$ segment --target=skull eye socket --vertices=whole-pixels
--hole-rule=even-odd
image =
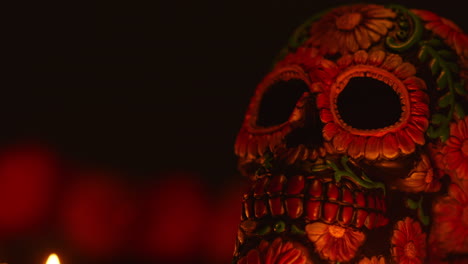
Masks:
[[[308,85],[303,79],[290,79],[288,80],[279,80],[268,86],[260,102],[256,121],[256,125],[262,127],[270,127],[282,124],[288,121],[297,103],[303,94],[308,91]]]
[[[369,130],[386,128],[395,124],[401,119],[403,112],[400,97],[397,93],[391,86],[384,82],[370,77],[352,77],[337,98],[336,106],[337,112],[344,123],[356,129]]]

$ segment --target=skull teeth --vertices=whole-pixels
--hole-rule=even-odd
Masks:
[[[292,219],[298,219],[302,217],[305,221],[320,221],[331,224],[339,224],[343,226],[352,226],[358,228],[366,227],[368,229],[373,229],[381,226],[385,226],[388,222],[385,216],[386,210],[385,198],[379,193],[367,191],[364,192],[355,187],[350,189],[351,184],[338,184],[328,179],[305,178],[304,176],[297,175],[287,178],[283,175],[268,177],[261,178],[257,181],[250,192],[244,195],[242,219],[261,219],[268,215],[275,216],[286,216]]]

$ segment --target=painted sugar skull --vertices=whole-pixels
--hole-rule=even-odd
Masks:
[[[468,109],[466,79],[468,75],[468,38],[453,22],[428,11],[408,9],[401,6],[388,6],[358,4],[331,9],[315,16],[297,29],[271,71],[258,85],[250,104],[235,145],[240,171],[250,179],[251,187],[244,195],[241,220],[233,263],[246,264],[274,263],[283,264],[342,263],[438,263],[456,261],[468,256],[468,119],[464,114]]]

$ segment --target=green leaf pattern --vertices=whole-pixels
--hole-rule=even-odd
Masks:
[[[449,127],[452,119],[456,114],[459,118],[463,118],[465,115],[463,108],[457,101],[456,95],[464,96],[467,92],[464,88],[463,80],[459,80],[457,77],[459,72],[459,67],[455,62],[457,57],[455,53],[444,46],[442,40],[435,38],[434,39],[422,41],[420,43],[420,50],[418,54],[418,57],[421,62],[425,63],[429,62],[428,65],[432,74],[436,79],[437,89],[443,93],[438,102],[438,106],[441,110],[446,109],[448,110],[446,115],[439,113],[433,115],[430,126],[427,133],[430,138],[439,138],[443,141],[447,140],[449,136]]]

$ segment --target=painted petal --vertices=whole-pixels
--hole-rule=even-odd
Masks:
[[[446,142],[446,146],[450,148],[449,150],[445,150],[448,151],[459,151],[460,147],[461,149],[462,139],[461,141],[460,136],[455,136],[457,135],[452,134],[452,136],[450,136]]]
[[[375,160],[379,157],[382,150],[382,139],[379,137],[369,137],[369,138],[367,141],[365,151],[365,155],[366,159],[371,160]]]
[[[394,134],[390,133],[388,133],[388,134],[384,136],[383,143],[383,148],[382,153],[384,156],[385,157],[389,159],[392,159],[397,157],[399,153],[399,149],[398,142]]]
[[[415,145],[413,140],[403,131],[398,131],[395,135],[398,141],[400,150],[401,150],[403,154],[408,154],[413,153],[415,149]]]
[[[412,9],[411,10],[412,12],[419,16],[422,20],[427,21],[433,21],[440,20],[440,17],[434,13],[426,10]]]
[[[467,201],[467,197],[461,187],[455,184],[451,184],[449,187],[448,194],[449,192],[449,196],[454,198],[458,201],[463,202],[461,203],[466,204],[468,200]]]
[[[320,109],[325,108],[329,109],[330,107],[330,103],[328,93],[322,93],[318,95],[316,101],[317,99],[316,105],[317,103],[317,108]]]
[[[459,33],[456,44],[458,48],[458,45],[462,51],[460,54],[465,57],[468,57],[468,36],[464,34],[460,34]]]
[[[258,137],[257,146],[258,147],[257,149],[258,153],[260,156],[264,154],[268,146],[268,142],[270,137],[269,135],[259,135],[261,136],[256,136]]]
[[[460,152],[450,152],[445,154],[444,161],[446,162],[447,166],[448,169],[451,170],[455,169],[461,165],[464,161],[463,157]]]
[[[279,256],[275,263],[273,263],[271,264],[280,263],[289,264],[294,262],[294,261],[298,259],[301,254],[301,253],[299,250],[295,249],[294,250],[290,250],[286,252]]]
[[[401,79],[405,79],[416,74],[416,69],[411,63],[405,62],[404,62],[396,68],[394,72],[396,76],[400,78]]]
[[[315,243],[316,250],[322,254],[322,255],[327,256],[330,248],[330,245],[333,243],[331,235],[327,234],[323,235],[322,235]]]
[[[413,102],[422,102],[426,104],[430,103],[429,102],[429,98],[428,94],[421,90],[416,90],[418,91],[414,91],[410,92],[410,101]]]
[[[419,192],[424,190],[427,184],[425,180],[427,173],[425,172],[414,172],[416,173],[412,173],[410,177],[401,180],[401,186],[398,188],[402,189],[407,192]]]
[[[379,66],[384,60],[386,55],[384,51],[380,50],[375,50],[377,51],[371,51],[369,54],[369,58],[368,62],[370,65]]]
[[[284,133],[280,133],[279,132],[272,134],[270,138],[269,145],[270,150],[273,152],[277,146],[278,146],[282,139],[284,135]]]
[[[429,122],[428,118],[427,118],[423,116],[411,116],[412,123],[421,131],[426,131],[429,126]]]
[[[372,42],[377,42],[379,41],[381,36],[377,33],[372,30],[367,30],[368,35]]]
[[[425,28],[428,30],[432,30],[436,27],[441,25],[441,23],[440,18],[437,20],[431,21],[427,23],[426,22]]]
[[[404,80],[403,83],[407,86],[408,90],[412,91],[413,90],[426,90],[427,88],[427,86],[425,82],[420,78],[413,76],[411,76]]]
[[[412,115],[416,115],[428,117],[429,115],[429,108],[427,104],[419,103],[413,103],[411,106],[411,113]]]
[[[321,109],[320,112],[320,118],[323,123],[329,123],[335,120],[330,110],[328,109]]]
[[[265,264],[273,264],[277,261],[275,261],[280,253],[281,255],[282,243],[281,238],[278,237],[278,238],[273,241],[265,255]]]
[[[382,68],[386,69],[390,71],[394,70],[397,67],[401,64],[402,64],[402,59],[399,55],[393,54],[389,54],[391,55],[388,55],[382,65]]]
[[[457,138],[462,138],[462,137],[458,129],[457,124],[458,123],[452,122],[450,125],[450,135]]]
[[[258,247],[258,251],[261,252],[266,252],[270,244],[267,241],[263,240]]]
[[[301,254],[296,260],[288,264],[306,264],[307,262],[307,260],[305,256]]]
[[[341,68],[345,68],[349,66],[353,61],[353,56],[348,54],[343,56],[339,59],[338,58],[337,65]]]
[[[342,128],[334,123],[329,123],[325,125],[323,129],[323,136],[326,141],[329,141],[335,137],[338,133],[342,132]]]
[[[337,38],[336,41],[339,48],[339,52],[341,52],[343,54],[347,54],[349,50],[347,46],[346,40],[346,36],[345,33],[340,33]]]
[[[358,44],[355,38],[353,33],[351,32],[349,33],[348,33],[343,37],[345,37],[344,42],[345,46],[348,50],[352,52],[356,52],[359,48]]]
[[[456,170],[457,176],[457,178],[464,180],[468,178],[468,159],[464,159],[464,160]]]
[[[430,23],[427,25],[432,24],[429,26],[432,26],[432,31],[436,34],[440,36],[440,37],[444,39],[448,39],[449,38],[449,34],[451,31],[450,27],[446,25],[439,23],[435,22],[433,26],[432,23]]]
[[[361,157],[363,156],[365,152],[365,148],[367,140],[367,138],[363,136],[357,136],[353,138],[355,139],[350,143],[348,150],[348,154],[352,157],[356,159]]]
[[[347,149],[351,141],[353,140],[354,136],[353,136],[347,132],[342,132],[334,137],[333,140],[333,145],[337,152],[343,153],[346,152]]]
[[[424,133],[411,124],[408,124],[408,125],[404,130],[411,138],[414,142],[420,145],[424,145],[425,141]]]
[[[306,225],[306,226],[305,230],[310,239],[314,242],[321,236],[327,233],[328,231],[328,225],[318,222],[314,222],[314,223]],[[315,239],[311,239],[311,235],[313,238]]]
[[[354,35],[358,44],[361,49],[368,49],[371,44],[370,40],[367,33],[365,32],[363,27],[357,27],[354,31]]]
[[[392,10],[384,8],[377,8],[367,11],[366,14],[367,16],[375,18],[392,18],[396,17],[396,15]]]
[[[391,28],[392,23],[390,21],[384,20],[370,19],[366,21],[365,25],[369,28],[377,33],[381,36],[386,35],[388,31],[388,27],[389,23]]]
[[[462,33],[462,31],[460,27],[455,23],[451,20],[446,18],[441,17],[441,22],[449,27],[450,27],[451,30],[457,32]]]
[[[378,35],[380,39],[381,34],[382,35],[384,35],[387,33],[383,34],[381,33],[384,31],[386,31],[386,27],[379,24],[380,23],[375,23],[375,20],[367,20],[364,25],[368,30],[370,32],[372,32]]]
[[[463,119],[465,120],[460,120],[458,123],[458,130],[460,133],[460,138],[467,139],[468,139],[468,130],[467,126],[466,121],[468,121],[468,118]]]
[[[313,93],[322,93],[324,90],[324,85],[322,83],[318,82],[314,82],[310,87],[310,91]]]
[[[368,53],[362,50],[360,50],[354,54],[354,60],[356,63],[357,64],[365,64],[367,62],[368,58]]]

